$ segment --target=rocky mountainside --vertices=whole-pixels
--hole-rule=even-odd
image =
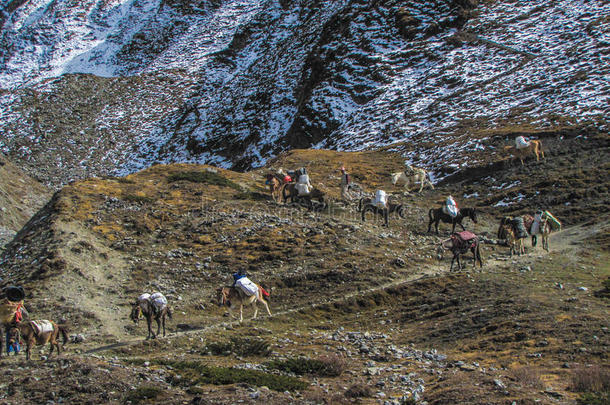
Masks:
[[[295,150],[272,159],[269,167],[243,173],[195,164],[157,165],[129,176],[77,181],[61,189],[19,232],[0,257],[1,284],[21,284],[27,289],[26,304],[33,317],[60,320],[68,326],[73,340],[61,357],[42,361],[35,349],[33,363],[14,356],[0,360],[7,386],[0,397],[7,404],[54,402],[87,403],[103,400],[120,403],[256,403],[264,400],[279,404],[366,403],[448,403],[505,404],[507,400],[519,403],[574,404],[607,398],[607,348],[609,344],[607,296],[609,219],[603,204],[608,198],[607,181],[598,181],[608,166],[594,153],[609,148],[604,137],[558,139],[554,155],[493,171],[503,162],[490,162],[490,171],[464,170],[431,190],[408,195],[391,186],[387,173],[405,159],[400,153],[383,151],[350,152]],[[437,245],[448,237],[449,226],[443,223],[440,236],[427,232],[428,210],[451,192],[463,206],[479,206],[477,223],[466,220],[463,224],[482,238],[484,267],[473,270],[469,255],[465,271],[449,272],[450,258],[437,259]],[[546,198],[548,208],[564,223],[563,231],[552,234],[549,253],[527,244],[527,255],[512,258],[496,239],[497,220],[500,215],[532,212],[532,205],[518,196],[531,193],[533,200]],[[241,324],[225,317],[214,292],[239,268],[270,291],[271,316]],[[297,205],[273,203],[263,182],[270,168],[307,166],[313,183],[328,196],[329,208],[315,213]],[[366,192],[381,188],[391,191],[391,201],[404,204],[404,219],[392,214],[388,228],[369,213],[363,223],[356,204],[339,201],[339,165],[345,165]],[[144,291],[164,291],[174,312],[166,338],[145,342],[145,325],[136,326],[127,318],[134,298]],[[243,314],[248,320],[253,311],[246,307]],[[59,374],[62,383],[49,384]],[[535,195],[537,186],[546,197]]]
[[[58,186],[74,179],[106,174],[129,173],[157,162],[199,162],[240,170],[259,166],[280,152],[299,146],[356,150],[389,145],[404,154],[405,158],[433,170],[435,178],[443,178],[460,168],[481,165],[484,159],[469,157],[473,150],[484,156],[497,153],[497,146],[518,134],[555,134],[561,131],[607,133],[609,70],[607,62],[610,5],[603,1],[496,1],[456,0],[415,1],[358,1],[128,0],[85,1],[3,0],[0,4],[0,121],[2,150],[42,181]]]
[[[51,191],[40,183],[31,178],[0,154],[0,251],[30,219],[37,212],[45,205],[51,195]]]

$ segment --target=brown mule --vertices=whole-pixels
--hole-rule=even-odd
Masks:
[[[536,159],[538,162],[540,157],[545,158],[544,154],[540,140],[530,140],[528,146],[523,148],[517,148],[514,146],[505,146],[504,150],[509,153],[514,157],[516,157],[520,159],[522,165],[524,165],[524,158],[533,153],[536,157]]]
[[[167,305],[157,312],[153,310],[151,305],[146,308],[142,308],[139,301],[136,301],[132,306],[132,310],[130,314],[131,320],[137,325],[141,316],[143,315],[147,322],[148,334],[146,339],[155,339],[160,333],[161,325],[163,329],[163,336],[166,337],[166,330],[165,326],[166,322],[166,317],[172,318],[172,312],[169,306]],[[157,326],[157,333],[155,334],[152,329],[152,320],[155,319]]]
[[[53,352],[53,347],[57,348],[57,354],[60,355],[60,348],[58,340],[60,332],[63,337],[63,343],[62,347],[64,347],[68,340],[67,330],[64,325],[59,325],[53,321],[23,321],[17,324],[10,329],[8,343],[12,344],[18,341],[25,341],[26,347],[26,359],[29,360],[31,356],[31,350],[32,346],[39,345],[50,344],[50,348],[49,357]],[[38,326],[36,326],[44,322],[47,322],[52,327],[48,330],[41,331]]]
[[[217,296],[217,301],[219,306],[227,306],[229,309],[229,313],[232,317],[233,315],[230,310],[232,304],[238,304],[240,308],[240,322],[243,322],[243,309],[244,305],[252,305],[254,308],[253,320],[257,317],[258,311],[257,302],[262,302],[270,316],[271,314],[268,304],[264,297],[270,295],[259,285],[257,285],[258,289],[256,294],[249,296],[242,292],[239,288],[231,286],[232,287],[221,287],[216,290]]]

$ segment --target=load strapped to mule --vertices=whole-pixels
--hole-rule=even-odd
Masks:
[[[561,231],[561,227],[562,225],[560,221],[556,218],[548,211],[543,211],[543,215],[548,221],[550,226],[553,231]]]
[[[530,142],[523,136],[518,136],[515,140],[515,145],[516,149],[524,149],[529,147],[530,146]]]
[[[386,192],[383,190],[377,190],[375,196],[374,204],[377,208],[382,209],[383,209],[387,208],[388,198]]]
[[[299,196],[305,196],[309,195],[313,188],[310,182],[310,180],[305,168],[301,168],[297,170],[297,176],[298,174],[296,188]]]
[[[459,213],[459,209],[456,202],[450,194],[447,198],[445,203],[442,208],[444,213],[449,215],[453,218],[457,217],[458,213]]]
[[[162,293],[158,292],[151,293],[143,293],[138,297],[137,301],[142,311],[146,312],[150,312],[153,314],[158,314],[167,306],[168,302],[166,297]]]
[[[528,237],[528,233],[527,229],[525,225],[525,222],[523,217],[516,217],[511,220],[511,224],[513,229],[515,233],[515,238],[520,239]]]
[[[458,250],[465,251],[475,246],[475,244],[477,237],[475,234],[469,231],[463,231],[461,232],[456,232],[451,235],[452,246]]]

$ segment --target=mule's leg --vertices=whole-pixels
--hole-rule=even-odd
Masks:
[[[166,315],[164,314],[161,319],[163,328],[163,337],[167,336],[166,335],[165,320],[166,322]]]
[[[240,305],[240,317],[239,322],[242,323],[243,321],[243,301]]]
[[[267,302],[265,301],[267,300],[261,299],[261,301],[264,305],[269,315],[271,316],[271,313]]]
[[[150,315],[146,315],[147,324],[148,330],[148,334],[147,339],[154,339],[155,337],[155,336],[152,330],[152,316]]]
[[[253,305],[254,309],[254,314],[252,319],[256,319],[258,312],[258,310],[257,301],[255,300],[252,305]]]
[[[34,344],[33,338],[28,338],[28,340],[26,342],[26,360],[30,360],[31,356],[31,348]]]
[[[158,336],[160,334],[161,328],[161,320],[159,315],[158,314],[155,318],[155,320],[157,324],[157,331],[156,335]]]

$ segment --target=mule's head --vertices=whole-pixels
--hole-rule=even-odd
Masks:
[[[469,217],[476,225],[477,221],[477,212],[476,208],[472,208],[470,211],[469,216]]]
[[[396,209],[397,212],[400,217],[404,219],[405,218],[404,214],[404,210],[405,208],[403,204],[399,204]]]
[[[132,309],[130,315],[130,319],[136,324],[138,324],[140,317],[141,319],[142,314],[142,310],[138,302],[137,302],[133,304]]]

